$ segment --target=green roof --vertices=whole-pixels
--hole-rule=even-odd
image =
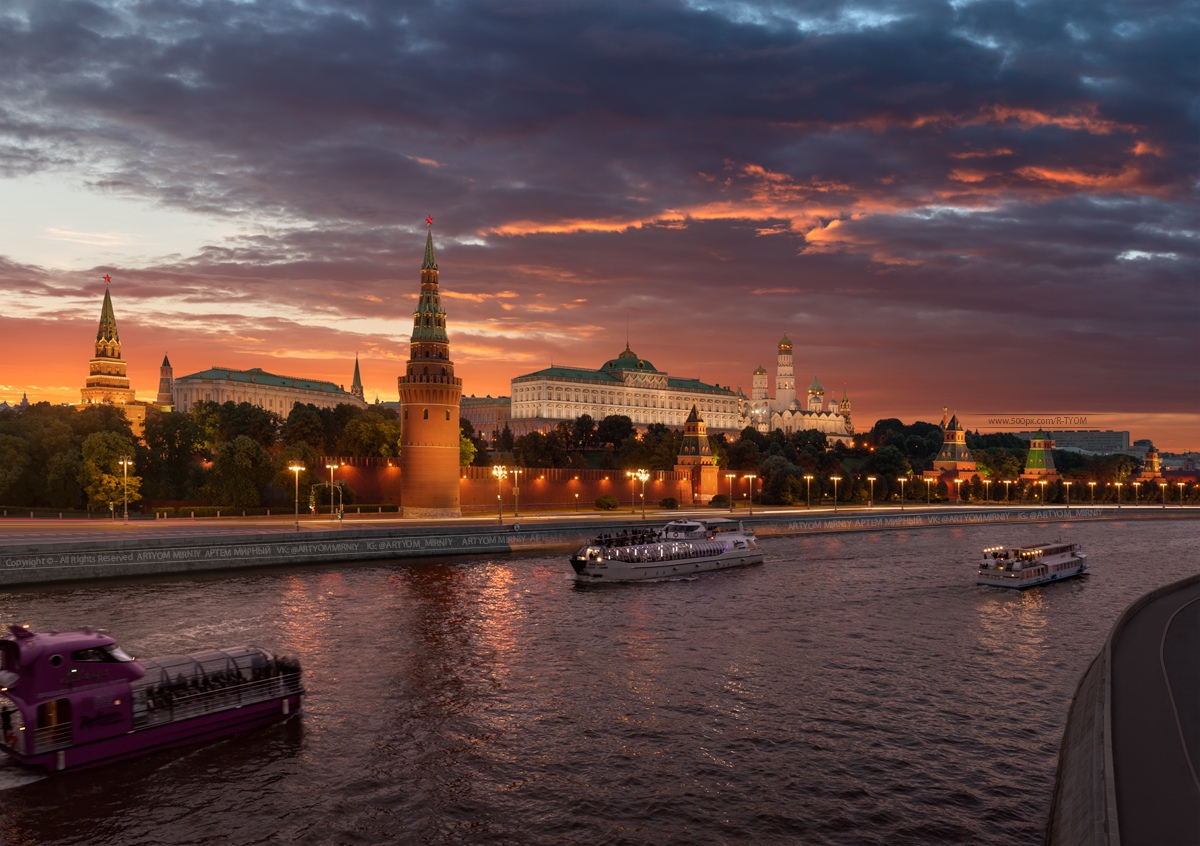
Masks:
[[[623,380],[618,373],[607,370],[590,370],[579,368],[555,366],[518,377],[512,381],[523,381],[543,378],[568,379],[606,384],[623,384]],[[698,379],[692,379],[667,376],[667,388],[716,392],[736,396],[735,392],[730,389],[704,383]]]
[[[427,233],[427,241],[422,269],[428,269],[437,270],[438,268],[434,255],[431,225]]]
[[[270,373],[258,368],[243,370],[213,367],[204,371],[180,377],[175,380],[176,384],[190,380],[222,380],[240,383],[255,384],[342,395],[349,398],[354,396],[332,382],[284,376]]]
[[[119,341],[115,317],[108,287],[106,287],[96,341]]]

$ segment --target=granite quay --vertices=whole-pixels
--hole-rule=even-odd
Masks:
[[[662,522],[688,512],[675,512],[645,521],[617,515],[576,516],[559,514],[529,516],[525,522],[487,525],[479,521],[355,521],[336,529],[326,521],[304,523],[303,532],[295,533],[282,521],[147,522],[135,528],[72,524],[61,521],[13,521],[0,525],[0,584],[11,585],[250,568],[517,552],[570,551],[589,541],[598,532],[616,532]],[[734,514],[763,537],[817,533],[950,527],[967,524],[1090,520],[1195,518],[1200,510],[1077,508],[945,508],[899,511],[871,510],[854,514],[783,510],[748,516]],[[729,513],[708,511],[704,517],[727,517]]]

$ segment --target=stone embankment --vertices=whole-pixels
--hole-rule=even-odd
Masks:
[[[356,527],[352,523],[341,529],[296,533],[255,533],[254,527],[230,528],[230,534],[215,535],[198,531],[194,536],[129,536],[28,543],[0,538],[0,585],[11,585],[261,567],[522,552],[575,550],[600,532],[618,532],[663,522],[665,514],[656,521],[541,518],[525,526],[395,525]],[[762,537],[827,532],[921,528],[983,523],[1110,519],[1156,515],[1079,507],[1075,508],[947,509],[861,512],[846,514],[795,511],[752,516],[736,515]],[[705,517],[727,517],[715,511]]]

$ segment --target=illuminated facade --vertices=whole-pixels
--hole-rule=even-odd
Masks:
[[[410,343],[410,355],[404,374],[397,378],[401,409],[401,501],[404,516],[427,517],[459,516],[460,512],[459,466],[461,379],[455,377],[446,328],[446,315],[440,304],[438,273],[430,227],[421,272],[420,293]]]
[[[89,374],[81,391],[81,402],[76,408],[83,408],[98,404],[121,406],[135,433],[140,436],[144,428],[146,403],[138,401],[127,374],[127,365],[122,356],[118,330],[108,284],[111,280],[105,275],[106,288],[94,348],[94,356],[89,363]]]
[[[198,402],[234,403],[239,404],[245,402],[275,413],[286,418],[296,403],[313,405],[319,408],[333,408],[342,403],[366,409],[367,405],[362,399],[332,382],[273,374],[258,368],[243,370],[232,368],[214,367],[207,370],[173,379],[170,389],[175,410],[186,413]]]
[[[841,401],[831,400],[826,407],[825,390],[815,375],[807,391],[807,401],[802,404],[796,396],[793,360],[793,344],[785,332],[777,347],[776,394],[773,400],[769,397],[767,385],[767,371],[761,365],[753,373],[751,398],[742,402],[739,428],[750,426],[763,433],[778,429],[786,433],[802,431],[817,431],[825,433],[829,441],[852,443],[854,432],[851,414],[851,404],[845,389]]]

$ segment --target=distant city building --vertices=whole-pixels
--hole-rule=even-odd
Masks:
[[[585,413],[598,421],[609,415],[625,415],[638,427],[656,423],[677,427],[683,427],[693,405],[718,429],[733,430],[739,428],[738,395],[732,390],[693,379],[670,376],[635,354],[627,344],[625,350],[596,369],[555,366],[511,379],[511,419],[514,424],[520,421],[573,421]]]
[[[1023,431],[1015,433],[1017,437],[1029,441],[1040,434],[1053,440],[1059,449],[1077,449],[1100,454],[1122,453],[1130,450],[1130,431],[1098,430],[1060,430],[1046,431],[1038,430],[1038,432]]]
[[[772,400],[768,392],[768,371],[760,365],[753,373],[751,397],[748,402],[743,398],[740,408],[739,428],[750,426],[763,433],[778,429],[786,433],[802,431],[817,431],[825,433],[829,441],[852,443],[854,432],[851,414],[851,404],[845,389],[841,401],[833,400],[826,407],[825,390],[815,374],[807,390],[807,401],[802,404],[796,396],[793,361],[793,344],[785,333],[777,346],[776,395]]]
[[[459,471],[461,378],[455,376],[446,329],[447,316],[440,304],[439,273],[432,242],[432,218],[427,218],[429,228],[420,279],[420,291],[410,343],[410,355],[404,374],[397,378],[401,408],[401,501],[404,516],[429,517],[458,516],[460,512],[460,480]]]
[[[170,389],[175,410],[187,413],[197,402],[236,403],[248,403],[286,417],[296,403],[311,404],[319,408],[333,408],[342,403],[366,409],[367,403],[359,397],[330,382],[306,378],[277,375],[258,368],[244,369],[213,367],[206,370],[173,379]],[[169,368],[169,362],[164,358],[164,366]]]
[[[10,404],[6,401],[0,402],[0,409],[6,409],[27,408],[30,404],[26,393],[24,393],[20,402],[16,404]]]
[[[1025,462],[1024,471],[1019,475],[1021,479],[1034,482],[1043,481],[1054,481],[1060,478],[1054,464],[1052,452],[1055,448],[1056,442],[1039,429],[1030,440],[1030,448]]]

